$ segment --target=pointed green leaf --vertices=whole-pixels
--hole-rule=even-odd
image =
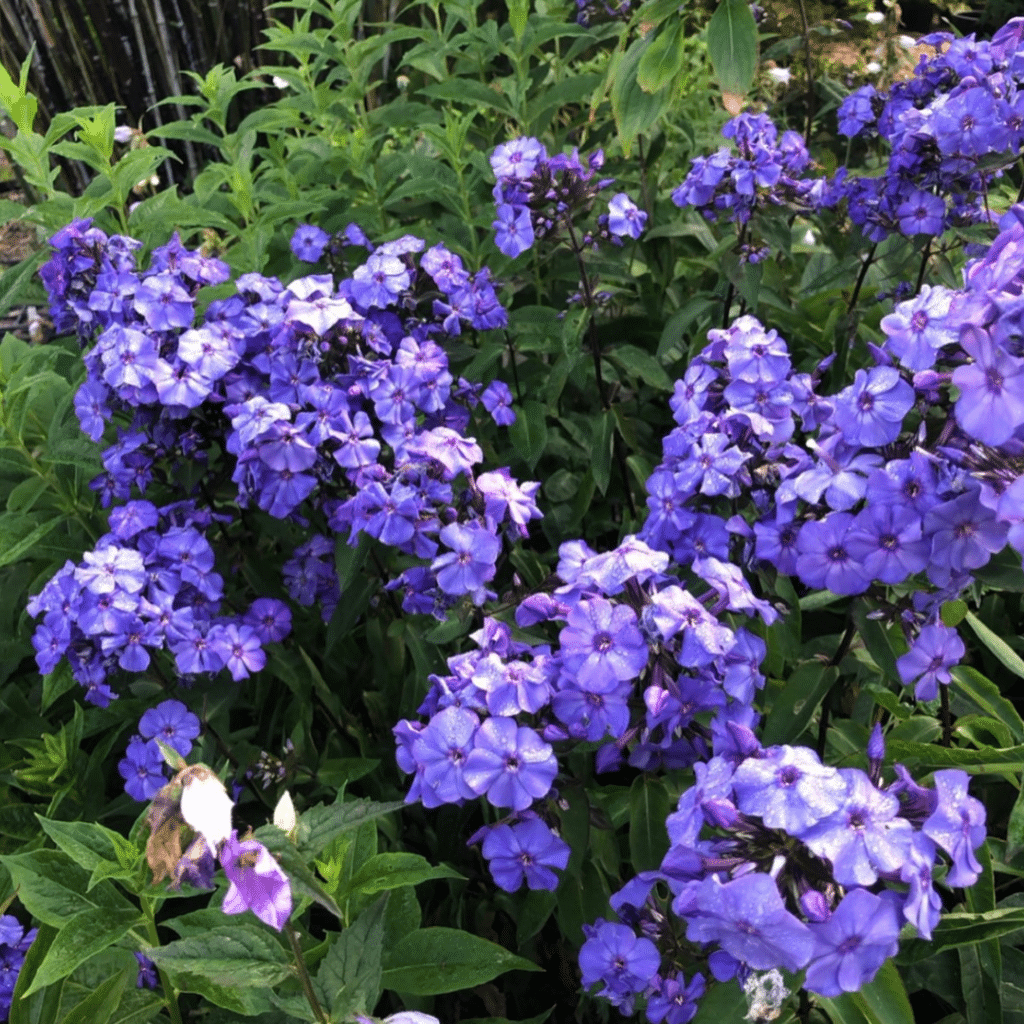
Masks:
[[[83,1000],[74,1006],[64,1017],[60,1024],[107,1024],[118,1007],[130,975],[130,970],[126,969],[108,978]]]
[[[707,40],[708,54],[714,68],[716,78],[723,93],[732,93],[743,97],[749,90],[756,74],[758,58],[758,35],[756,23],[746,0],[721,0],[707,27]]]
[[[646,93],[656,93],[668,86],[681,70],[687,58],[687,52],[681,44],[681,38],[683,27],[682,19],[677,18],[667,25],[662,25],[640,60],[637,73],[637,82]]]
[[[34,852],[0,858],[19,890],[19,898],[29,911],[42,922],[61,928],[71,919],[86,912],[100,912],[97,916],[113,911],[135,910],[131,905],[109,882],[102,882],[88,890],[89,874],[61,851],[41,850]]]
[[[366,799],[329,805],[317,805],[302,813],[298,825],[296,846],[301,856],[308,860],[322,852],[336,838],[365,824],[404,808],[402,802],[378,803]]]
[[[671,800],[667,790],[661,780],[640,774],[633,782],[630,791],[629,847],[633,866],[637,872],[658,869],[670,846],[665,821],[672,809]]]
[[[1024,661],[1010,645],[987,626],[971,612],[967,612],[965,619],[979,639],[1000,662],[1010,671],[1019,677],[1024,678]]]
[[[146,950],[146,954],[160,966],[173,973],[181,972],[206,978],[216,985],[233,988],[273,986],[295,975],[295,969],[282,945],[266,931],[254,925],[236,923],[228,927],[210,929],[206,932]]]
[[[411,933],[386,955],[382,982],[385,988],[417,995],[435,995],[475,987],[511,970],[541,971],[537,965],[511,953],[503,947],[458,929],[431,927]]]
[[[344,930],[332,944],[320,966],[316,979],[326,995],[332,1019],[339,1020],[370,1012],[378,1000],[381,986],[384,927],[388,895],[384,895],[365,910],[350,927]]]
[[[123,910],[104,908],[101,913],[91,908],[72,918],[58,932],[26,995],[30,994],[65,977],[92,956],[114,944],[137,924],[142,922],[141,914],[134,908]]]
[[[63,985],[54,985],[28,998],[23,997],[34,980],[39,967],[45,958],[57,934],[57,929],[44,923],[39,928],[36,939],[29,948],[19,973],[13,992],[8,1024],[53,1024],[57,1021]]]
[[[369,894],[392,890],[407,885],[416,885],[427,880],[445,878],[463,878],[459,873],[448,867],[431,865],[424,857],[410,853],[384,853],[373,856],[361,866],[349,881],[336,895],[341,900],[356,893]]]

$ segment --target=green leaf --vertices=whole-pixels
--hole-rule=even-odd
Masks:
[[[671,392],[674,386],[672,380],[655,357],[635,345],[618,345],[608,353],[608,360],[619,365],[642,382],[660,390]]]
[[[912,939],[902,945],[899,956],[899,962],[908,964],[923,960],[946,949],[958,948],[977,944],[1009,934],[1024,927],[1024,907],[1004,907],[979,913],[963,912],[945,913],[932,934],[932,940]]]
[[[943,624],[950,628],[956,628],[968,614],[969,610],[967,603],[961,599],[946,602],[941,606],[940,615]]]
[[[940,768],[960,768],[977,774],[992,773],[1005,774],[1008,768],[1019,772],[1021,763],[1024,759],[1024,746],[1020,745],[1006,748],[980,747],[976,749],[960,748],[946,748],[927,743],[896,740],[890,737],[886,740],[887,756],[895,762],[903,763],[909,768],[935,769]]]
[[[57,527],[63,524],[67,521],[65,517],[59,516],[42,523],[34,529],[23,539],[0,552],[0,567],[6,566],[28,556],[35,547]]]
[[[98,986],[91,994],[72,1008],[64,1017],[61,1024],[107,1024],[120,1004],[121,998],[131,973],[128,968],[109,978]]]
[[[708,54],[713,66],[718,83],[723,92],[744,96],[749,90],[756,74],[758,59],[758,36],[756,23],[746,0],[721,0],[707,27],[707,40]]]
[[[370,1012],[378,1001],[381,985],[384,926],[388,896],[385,895],[365,910],[350,927],[345,929],[332,944],[319,968],[317,979],[326,995],[332,1019],[339,1020]]]
[[[119,834],[97,823],[82,821],[67,822],[50,820],[36,815],[43,830],[55,843],[62,850],[78,864],[91,872],[102,862],[114,862],[120,866],[131,866],[141,858],[136,847]]]
[[[517,43],[521,42],[528,23],[530,8],[530,0],[508,0],[508,19]]]
[[[763,742],[766,746],[787,743],[795,739],[803,732],[818,706],[828,693],[838,677],[838,668],[812,661],[803,664],[793,671],[781,692],[771,701],[763,735]]]
[[[541,971],[538,966],[489,941],[456,929],[435,927],[418,930],[408,935],[386,956],[382,981],[385,988],[417,995],[436,995],[473,987],[486,982],[510,970]]]
[[[65,977],[92,956],[114,944],[143,919],[140,912],[134,908],[119,910],[105,907],[101,912],[91,909],[78,914],[60,928],[26,995],[30,994]]]
[[[1016,855],[1024,849],[1024,789],[1022,789],[1017,796],[1010,814],[1007,829],[1007,836],[1004,857],[1006,862],[1012,861]]]
[[[609,409],[602,412],[594,423],[591,447],[591,466],[596,487],[604,495],[607,491],[611,478],[616,420],[613,410]]]
[[[424,857],[411,853],[381,853],[370,858],[337,894],[338,901],[356,893],[369,894],[392,890],[407,885],[416,885],[428,880],[443,878],[463,878],[459,873],[448,867],[431,865]]]
[[[672,802],[662,780],[639,774],[630,787],[630,817],[628,834],[631,859],[635,871],[657,870],[670,846],[665,821],[672,808]]]
[[[23,998],[29,986],[34,981],[37,970],[45,958],[57,934],[57,929],[44,923],[39,928],[36,938],[30,947],[20,970],[12,996],[8,1024],[54,1024],[58,1019],[63,984],[54,985],[28,998]]]
[[[1019,677],[1024,678],[1024,660],[1000,637],[971,612],[967,612],[965,619],[979,639],[1000,662],[1006,668]]]
[[[650,132],[661,117],[671,107],[671,90],[662,90],[653,94],[644,91],[637,79],[640,65],[653,40],[649,37],[636,39],[612,68],[613,77],[610,96],[613,116],[624,153],[628,157],[634,141],[638,135]]]
[[[646,93],[656,93],[665,88],[679,74],[688,58],[685,48],[681,44],[683,25],[682,18],[675,18],[671,24],[662,26],[644,53],[637,70],[637,82]]]
[[[957,666],[952,670],[952,674],[957,683],[958,689],[984,712],[1003,723],[1018,742],[1024,742],[1024,723],[1012,702],[1003,697],[999,687],[971,666]]]
[[[175,941],[161,947],[154,947],[144,952],[160,966],[173,973],[183,972],[205,978],[217,985],[233,988],[273,986],[294,975],[295,971],[285,950],[269,933],[250,924],[236,923],[228,927],[210,929],[202,934]]]
[[[297,828],[296,843],[297,850],[307,861],[321,853],[335,838],[401,809],[405,806],[402,802],[378,803],[368,800],[361,800],[329,805],[317,805],[301,814]]]
[[[885,963],[873,980],[858,991],[831,998],[815,996],[815,1000],[820,1002],[835,1024],[914,1024],[914,1017],[904,984],[894,963],[890,960]]]
[[[546,408],[542,403],[535,401],[527,401],[522,407],[518,408],[516,421],[508,427],[509,440],[516,455],[523,460],[532,473],[543,453],[547,444]]]
[[[0,858],[19,890],[19,898],[28,910],[42,922],[59,928],[78,915],[87,912],[96,912],[98,916],[114,911],[135,910],[132,906],[110,883],[102,882],[88,891],[89,874],[61,851],[40,850],[34,852]]]

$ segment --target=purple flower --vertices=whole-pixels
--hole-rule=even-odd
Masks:
[[[507,384],[499,380],[494,380],[487,386],[481,397],[481,401],[485,408],[491,415],[495,423],[500,426],[508,426],[515,422],[517,414],[511,409],[512,399],[512,394]]]
[[[476,603],[482,603],[485,594],[484,585],[495,576],[495,563],[501,550],[501,541],[477,522],[464,525],[453,523],[443,528],[439,534],[440,541],[452,550],[437,557],[431,565],[431,570],[436,573],[438,585],[444,593],[452,595],[472,594]]]
[[[896,797],[875,788],[865,774],[857,769],[839,769],[848,786],[848,796],[839,809],[810,828],[800,837],[814,853],[831,861],[836,881],[845,886],[871,886],[880,874],[898,872],[908,856],[914,828],[900,813],[900,804]]]
[[[815,943],[809,928],[786,909],[775,883],[768,875],[754,872],[722,884],[716,875],[705,879],[695,892],[691,911],[687,915],[687,939],[703,943],[718,942],[725,951],[755,970],[768,970],[780,966],[794,972],[805,966],[813,954]]]
[[[801,580],[810,587],[827,589],[836,594],[849,595],[861,593],[866,590],[871,581],[864,568],[850,553],[847,540],[854,517],[847,512],[834,512],[819,520],[805,522],[799,533],[796,568]]]
[[[495,175],[498,179],[509,178],[524,180],[531,176],[539,162],[546,160],[547,156],[545,147],[536,138],[522,137],[499,145],[491,154],[490,163]]]
[[[609,202],[608,227],[610,234],[619,237],[628,237],[635,240],[639,238],[643,231],[648,217],[647,213],[639,209],[626,193],[618,193]]]
[[[482,845],[481,852],[488,861],[491,873],[497,885],[509,893],[519,889],[525,880],[530,890],[542,889],[555,891],[559,880],[553,869],[565,870],[571,852],[569,846],[542,821],[535,817],[510,824],[499,824],[489,829]]]
[[[239,841],[235,830],[220,849],[220,862],[231,884],[223,900],[222,909],[225,914],[238,914],[250,909],[261,921],[280,932],[292,913],[292,896],[289,880],[267,848],[255,840]]]
[[[583,690],[596,693],[610,693],[621,682],[635,679],[646,667],[648,659],[647,645],[639,629],[635,612],[627,605],[614,605],[600,597],[581,601],[569,611],[567,625],[560,635],[563,662],[567,671],[574,673],[576,685]]]
[[[510,807],[517,811],[525,810],[535,800],[547,795],[558,770],[558,764],[551,747],[531,728],[519,725],[511,718],[496,717],[485,720],[474,737],[474,746],[465,762],[464,779],[476,795],[486,795],[490,803],[499,807]]]
[[[25,930],[19,921],[11,915],[2,915],[0,919],[0,1020],[6,1021],[10,1011],[14,989],[28,950],[37,936],[37,929]]]
[[[783,829],[798,837],[819,821],[839,810],[846,796],[847,786],[837,769],[822,764],[816,754],[807,748],[784,746],[770,749],[763,757],[746,759],[736,768],[732,781],[739,810],[747,814],[758,814],[768,827]]]
[[[957,422],[971,436],[991,446],[997,446],[1006,442],[1024,422],[1024,361],[1011,356],[998,346],[986,329],[967,325],[961,333],[960,344],[974,361],[953,371],[952,382],[961,392],[955,407]]]
[[[321,258],[329,240],[329,235],[317,226],[309,224],[303,224],[296,229],[290,241],[290,248],[297,259],[310,263],[317,263]]]
[[[696,973],[686,985],[684,974],[680,973],[660,980],[655,991],[648,998],[646,1010],[647,1019],[653,1024],[687,1024],[697,1013],[699,1001],[705,993],[706,981],[702,974]]]
[[[853,445],[872,447],[892,443],[899,435],[903,420],[916,401],[914,391],[894,367],[880,366],[867,371],[856,370],[854,384],[840,392],[835,399],[835,422],[843,434],[844,440]]]
[[[139,722],[139,733],[146,739],[157,738],[177,751],[181,756],[186,757],[192,749],[192,742],[199,734],[201,730],[200,719],[181,702],[176,700],[167,700],[144,713]]]
[[[967,794],[969,778],[966,772],[956,769],[946,769],[934,772],[934,779],[938,800],[935,810],[922,826],[923,833],[945,850],[953,860],[953,865],[946,878],[946,884],[957,887],[969,887],[976,882],[983,868],[973,852],[986,840],[986,812],[981,802]]]
[[[643,991],[655,976],[660,965],[660,955],[652,940],[637,935],[625,925],[598,919],[593,926],[583,926],[587,939],[580,950],[579,963],[582,975],[582,985],[587,988],[600,981],[604,986],[599,995],[610,1000],[614,1005],[631,1012],[633,996]]]
[[[166,778],[163,772],[164,762],[159,749],[154,741],[144,741],[140,736],[133,736],[128,745],[125,757],[118,764],[118,772],[125,781],[125,791],[136,801],[147,801],[153,798],[166,783]]]
[[[499,204],[497,208],[497,218],[492,225],[495,230],[495,242],[499,250],[510,258],[514,258],[533,246],[535,236],[529,208],[512,206],[507,204]]]
[[[154,989],[158,988],[160,983],[155,963],[143,954],[135,951],[134,955],[138,965],[138,970],[136,984],[136,988],[143,988]]]
[[[908,652],[897,659],[897,668],[904,686],[916,682],[915,697],[920,700],[934,700],[938,695],[938,683],[948,685],[951,680],[950,669],[959,663],[965,652],[965,647],[956,630],[941,623],[934,623],[923,627]]]
[[[409,744],[412,761],[421,782],[407,797],[407,801],[418,798],[429,808],[473,798],[476,794],[464,778],[467,758],[473,747],[473,740],[480,723],[476,715],[470,710],[454,706],[446,708],[435,714],[425,728]]]
[[[829,997],[856,991],[872,980],[883,963],[897,952],[901,923],[896,894],[887,891],[878,896],[862,888],[855,888],[848,892],[826,922],[808,925],[815,939],[815,953],[807,969],[805,985],[810,990]]]

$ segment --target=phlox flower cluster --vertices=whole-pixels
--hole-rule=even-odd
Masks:
[[[14,915],[0,915],[0,1021],[7,1021],[10,1012],[14,989],[28,950],[38,933],[36,928],[26,930]]]
[[[588,26],[596,19],[607,17],[608,19],[625,21],[631,16],[634,6],[634,0],[620,0],[616,2],[608,3],[601,0],[575,0],[576,8],[576,21],[579,25]]]
[[[205,534],[215,515],[189,501],[158,508],[146,500],[133,500],[110,512],[110,529],[77,565],[69,560],[26,606],[33,617],[43,616],[33,635],[38,671],[48,675],[65,656],[77,681],[86,689],[86,700],[105,707],[116,695],[108,680],[119,671],[140,672],[149,668],[153,652],[167,649],[180,676],[216,673],[226,668],[237,682],[266,665],[265,644],[279,641],[290,632],[291,615],[286,605],[272,598],[257,599],[242,614],[221,614],[225,581],[214,569],[215,557]],[[128,759],[141,770],[159,756],[137,744],[129,747]]]
[[[741,114],[727,122],[721,132],[736,148],[722,147],[712,156],[695,158],[685,180],[672,192],[672,200],[677,207],[694,207],[709,221],[725,220],[745,227],[758,212],[774,207],[784,206],[791,209],[814,209],[825,200],[824,179],[803,177],[812,162],[799,132],[787,130],[780,137],[774,123],[765,114]],[[748,262],[757,262],[768,254],[766,248],[748,243],[742,252]]]
[[[574,250],[597,246],[602,240],[621,245],[624,238],[639,239],[648,215],[639,209],[626,193],[618,193],[610,200],[607,213],[598,217],[596,230],[577,233],[576,223],[592,209],[601,192],[615,181],[596,177],[604,162],[603,152],[598,150],[583,162],[575,149],[571,155],[559,154],[549,156],[543,144],[535,138],[521,137],[498,146],[489,159],[497,181],[493,192],[498,214],[494,224],[496,245],[503,254],[513,258],[532,247],[538,240],[567,238]]]
[[[967,795],[968,773],[955,769],[934,772],[934,789],[917,785],[903,766],[895,765],[896,780],[884,786],[880,780],[884,746],[879,726],[869,742],[869,770],[826,767],[810,749],[785,746],[762,748],[748,728],[732,725],[732,748],[696,766],[696,783],[682,795],[667,823],[671,846],[658,870],[643,872],[610,900],[621,922],[600,921],[591,927],[579,957],[585,984],[602,983],[601,995],[629,1013],[637,996],[647,997],[647,1019],[658,1024],[668,978],[678,986],[694,963],[703,962],[720,982],[736,976],[742,984],[761,971],[804,972],[803,987],[831,998],[860,989],[898,949],[899,934],[906,924],[927,940],[939,921],[942,902],[933,885],[933,872],[942,853],[950,862],[944,881],[950,887],[973,885],[982,869],[973,852],[985,839],[985,812],[980,802]],[[670,1019],[683,1024],[697,1011],[694,997]],[[696,974],[689,985],[703,990],[703,975]]]
[[[107,236],[79,220],[53,237],[54,254],[43,270],[55,322],[62,330],[75,326],[84,344],[96,341],[85,357],[89,375],[75,399],[84,432],[97,441],[115,412],[131,420],[104,454],[105,472],[94,484],[106,504],[145,492],[151,481],[173,475],[176,465],[209,461],[211,451],[224,451],[233,462],[234,502],[307,527],[311,512],[354,545],[364,533],[420,561],[396,583],[405,593],[406,607],[439,613],[466,594],[481,603],[502,547],[502,533],[516,538],[539,513],[533,499],[539,484],[520,485],[504,469],[473,476],[483,451],[467,431],[474,407],[482,403],[500,425],[514,421],[508,386],[496,381],[485,390],[452,377],[442,342],[465,329],[488,330],[508,323],[486,269],[471,275],[454,253],[407,235],[374,248],[353,224],[338,241],[370,249],[369,256],[337,285],[329,275],[304,276],[288,285],[255,273],[237,279],[237,294],[196,311],[200,288],[228,280],[225,264],[184,248],[177,239],[154,251],[147,270],[137,268],[133,240]],[[295,601],[319,604],[327,618],[339,596],[329,556],[334,536],[317,536],[297,550],[286,566],[286,582]],[[309,258],[322,255],[327,244],[318,229],[305,224],[293,239],[294,252]]]
[[[558,759],[581,743],[604,742],[597,755],[598,770],[611,770],[626,762],[644,770],[687,767],[709,756],[715,735],[725,735],[730,722],[754,725],[753,696],[765,681],[758,668],[766,653],[764,642],[752,632],[729,621],[729,612],[774,621],[774,609],[755,598],[736,566],[709,557],[700,565],[702,576],[686,583],[668,572],[669,556],[630,536],[611,553],[597,554],[581,541],[563,544],[557,574],[564,583],[552,592],[528,596],[515,611],[521,629],[546,628],[558,643],[516,641],[508,625],[489,619],[474,637],[478,649],[449,658],[450,675],[431,677],[431,690],[420,710],[427,722],[401,721],[395,729],[400,767],[415,776],[407,798],[431,807],[482,797],[512,814],[505,821],[481,829],[469,842],[479,842],[498,886],[514,891],[525,881],[530,888],[554,888],[558,880],[551,868],[564,868],[569,851],[555,830]]]
[[[128,745],[125,758],[118,764],[118,770],[125,782],[125,791],[137,801],[149,801],[167,783],[163,756],[156,740],[162,742],[173,748],[180,756],[185,757],[191,752],[192,742],[201,732],[200,720],[179,700],[167,700],[148,710],[141,716],[138,727],[138,734],[132,737]]]
[[[1017,161],[1024,137],[1024,18],[1015,18],[1000,29],[989,42],[976,40],[973,35],[958,39],[948,33],[934,33],[918,41],[935,48],[934,56],[922,56],[911,80],[894,83],[887,93],[880,93],[871,85],[863,86],[845,99],[839,109],[839,131],[850,137],[878,136],[890,150],[880,177],[846,176],[843,168],[834,181],[837,193],[846,197],[850,219],[875,243],[891,234],[940,236],[947,227],[987,219],[985,200],[990,179]]]
[[[1024,210],[1013,208],[988,254],[967,267],[963,292],[927,287],[881,320],[887,343],[876,351],[877,366],[856,372],[853,383],[832,397],[819,394],[817,375],[794,372],[784,341],[751,317],[741,317],[727,330],[709,332],[710,344],[691,364],[670,401],[678,425],[664,440],[664,458],[647,482],[650,515],[640,536],[684,565],[708,555],[725,560],[732,552],[745,569],[767,564],[811,587],[849,596],[914,578],[932,584],[901,600],[899,620],[912,650],[898,662],[902,677],[922,699],[933,699],[964,651],[957,634],[937,621],[940,604],[958,595],[1007,542],[1023,550],[1019,444],[1015,435],[1024,423],[1023,341],[1017,313],[1024,270]],[[939,355],[953,368],[944,374],[931,369]]]

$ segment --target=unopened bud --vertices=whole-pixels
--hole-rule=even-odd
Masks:
[[[272,823],[291,837],[297,825],[297,817],[295,808],[287,789],[280,798],[274,810]]]

